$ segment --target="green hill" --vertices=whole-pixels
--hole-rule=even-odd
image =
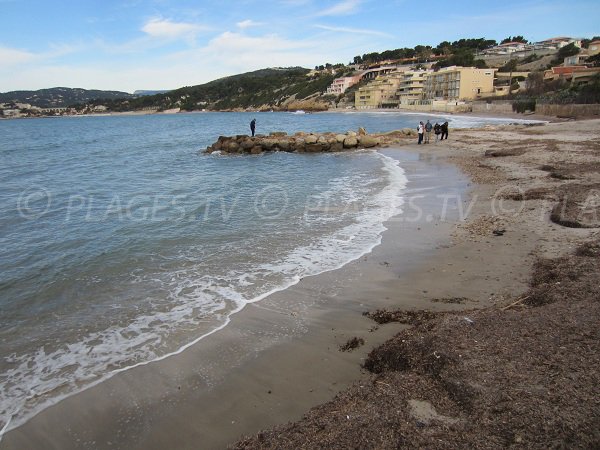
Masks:
[[[106,99],[112,99],[135,98],[133,95],[125,92],[115,91],[89,90],[78,88],[56,87],[54,88],[44,89],[32,91],[13,91],[4,93],[0,93],[0,103],[25,103],[42,108],[57,107],[65,107],[76,104],[86,103],[92,100],[101,98]]]
[[[88,104],[93,105],[103,104],[113,111],[137,110],[147,108],[192,110],[275,109],[299,108],[310,109],[318,109],[319,105],[325,104],[322,97],[328,87],[334,79],[334,75],[324,72],[309,76],[310,70],[299,67],[291,68],[269,68],[223,78],[200,85],[184,87],[166,93],[130,99],[106,101],[106,99],[89,101]]]

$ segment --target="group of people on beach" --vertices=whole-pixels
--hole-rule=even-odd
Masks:
[[[417,128],[418,134],[418,144],[426,143],[425,144],[430,142],[431,131],[433,130],[436,137],[436,141],[446,139],[448,138],[448,123],[447,121],[440,125],[436,122],[433,126],[428,119],[425,124],[421,120]]]

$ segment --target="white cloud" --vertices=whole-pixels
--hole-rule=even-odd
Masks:
[[[261,26],[265,24],[261,22],[256,22],[252,20],[249,19],[236,23],[236,26],[241,29],[245,29],[247,28]]]
[[[180,39],[190,40],[195,38],[198,33],[209,29],[208,27],[201,25],[192,23],[180,22],[175,22],[167,19],[157,18],[152,18],[142,27],[142,31],[152,37],[156,38],[173,40]]]
[[[381,31],[364,29],[344,27],[336,27],[324,25],[314,25],[315,28],[317,28],[329,31],[346,33],[357,34],[369,35],[385,37],[392,37],[392,35]]]
[[[331,7],[321,11],[316,14],[318,16],[326,16],[347,15],[356,12],[362,0],[344,0],[336,4]]]
[[[10,48],[0,46],[0,68],[26,63],[37,59],[37,55],[33,53],[26,51]]]

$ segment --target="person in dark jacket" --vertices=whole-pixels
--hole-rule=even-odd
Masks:
[[[256,136],[255,135],[256,121],[255,117],[250,123],[250,130],[251,128],[252,137]]]
[[[448,123],[446,120],[441,126],[441,140],[446,139],[447,141],[448,135]]]
[[[433,128],[434,129],[435,139],[437,141],[439,140],[441,132],[441,126],[436,122]]]

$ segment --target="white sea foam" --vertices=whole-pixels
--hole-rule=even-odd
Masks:
[[[373,181],[362,175],[339,177],[330,181],[325,190],[315,197],[316,204],[333,209],[335,213],[315,215],[306,220],[327,223],[331,217],[341,217],[336,207],[342,207],[346,225],[289,251],[278,259],[256,265],[247,273],[231,270],[217,276],[199,275],[189,268],[171,272],[169,276],[169,309],[133,316],[125,326],[114,325],[100,332],[90,334],[80,341],[63,345],[51,351],[40,348],[34,354],[9,356],[6,360],[11,368],[1,375],[4,386],[0,409],[3,425],[0,435],[19,426],[44,409],[81,390],[91,387],[123,371],[177,354],[227,325],[232,315],[243,309],[245,305],[259,301],[276,292],[284,290],[297,283],[303,278],[339,268],[369,252],[380,243],[385,221],[400,213],[407,179],[398,161],[381,154],[368,152],[381,161],[387,176],[387,182],[379,192],[372,193]],[[196,329],[208,320],[212,324],[203,334],[174,350],[169,351],[166,341],[173,327]],[[357,203],[357,208],[346,208],[347,204]]]

